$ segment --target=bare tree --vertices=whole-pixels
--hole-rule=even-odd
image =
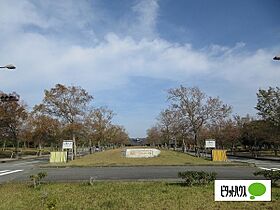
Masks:
[[[185,147],[185,141],[188,134],[189,128],[188,122],[185,119],[181,112],[171,107],[171,108],[165,110],[161,112],[158,118],[159,125],[161,129],[163,139],[163,143],[173,144],[175,148],[176,147],[178,143],[183,145],[184,149]]]
[[[151,128],[147,130],[147,136],[146,140],[148,144],[156,146],[155,145],[162,143],[161,138],[162,138],[162,134],[161,130],[159,126],[155,126],[151,127]]]
[[[99,108],[91,109],[86,119],[86,127],[87,125],[89,131],[90,139],[95,140],[98,144],[100,147],[100,144],[104,144],[108,135],[108,130],[112,124],[112,122],[111,122],[114,115],[113,111],[105,107],[101,107]]]
[[[196,147],[199,147],[198,142],[198,138],[201,128],[208,123],[212,123],[220,119],[227,117],[231,111],[231,107],[223,103],[218,97],[214,98],[213,97],[209,97],[198,88],[194,87],[189,88],[187,87],[181,86],[178,88],[170,89],[168,92],[168,100],[171,101],[171,105],[173,109],[178,111],[186,121],[190,127],[190,130],[193,134]]]
[[[125,144],[129,144],[129,137],[124,127],[123,126],[115,125],[111,125],[107,130],[107,134],[108,142],[114,145],[118,145],[121,146]]]
[[[172,133],[173,135],[172,129],[174,123],[173,122],[174,120],[172,111],[168,110],[170,109],[166,109],[162,111],[157,119],[158,120],[161,133],[162,143],[166,143],[169,144],[172,138]],[[155,131],[155,129],[152,130]]]

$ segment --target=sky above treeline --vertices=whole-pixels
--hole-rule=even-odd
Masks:
[[[280,86],[280,62],[271,60],[275,55],[280,54],[280,0],[274,0],[210,0],[78,0],[53,1],[43,0],[0,0],[0,65],[12,63],[17,67],[16,71],[0,71],[0,90],[8,93],[16,91],[28,105],[30,109],[42,100],[44,90],[49,89],[58,83],[69,85],[81,86],[94,96],[92,106],[106,106],[116,113],[114,122],[125,126],[131,137],[145,137],[147,129],[156,123],[156,118],[161,110],[167,107],[167,90],[182,85],[189,87],[197,86],[208,95],[220,97],[222,101],[233,106],[233,114],[243,115],[248,114],[255,115],[256,95],[257,89]]]

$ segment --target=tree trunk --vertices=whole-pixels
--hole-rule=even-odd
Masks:
[[[198,143],[198,139],[197,132],[194,132],[195,147],[195,152],[197,157],[200,157],[200,151]]]
[[[184,139],[183,140],[182,145],[182,150],[184,154],[186,151],[186,145]]]
[[[5,151],[6,145],[6,139],[4,139],[3,146],[2,147],[2,151]]]
[[[14,138],[16,143],[15,156],[16,159],[19,159],[19,150],[18,152],[19,148],[19,141],[17,137],[15,135]]]
[[[235,149],[235,145],[233,143],[232,146],[232,155],[235,155],[236,153]]]
[[[72,151],[74,155],[74,159],[75,157],[76,159],[77,153],[76,140],[75,135],[73,132],[73,151]]]
[[[92,154],[92,141],[90,137],[89,139],[89,144],[88,142],[89,148],[89,153]]]
[[[39,146],[38,144],[39,148],[38,156],[41,156],[41,152],[42,148],[41,142],[39,140]]]

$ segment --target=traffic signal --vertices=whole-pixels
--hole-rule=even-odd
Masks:
[[[18,96],[12,95],[13,94],[6,95],[8,94],[3,94],[0,96],[0,100],[1,102],[5,102],[18,101],[19,100]]]

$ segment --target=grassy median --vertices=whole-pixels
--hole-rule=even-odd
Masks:
[[[127,158],[122,156],[121,151],[124,149],[115,149],[113,150],[108,150],[103,152],[99,152],[79,158],[75,160],[69,162],[65,164],[51,164],[49,165],[72,166],[90,167],[93,166],[145,166],[176,165],[244,165],[243,163],[229,162],[214,162],[201,158],[194,157],[190,155],[178,152],[167,150],[161,150],[160,156],[153,158]]]
[[[279,209],[280,203],[280,188],[272,188],[272,202],[214,202],[214,192],[213,185],[198,187],[185,187],[178,184],[159,182],[96,182],[91,185],[87,183],[66,183],[44,184],[35,189],[25,184],[8,184],[0,185],[0,210],[12,210],[16,209],[21,210],[65,209],[69,210],[76,209],[97,209],[135,210],[151,209],[174,210],[184,209],[197,210],[205,209],[210,210],[223,209],[227,210],[238,209],[263,210],[267,209],[274,210]]]

